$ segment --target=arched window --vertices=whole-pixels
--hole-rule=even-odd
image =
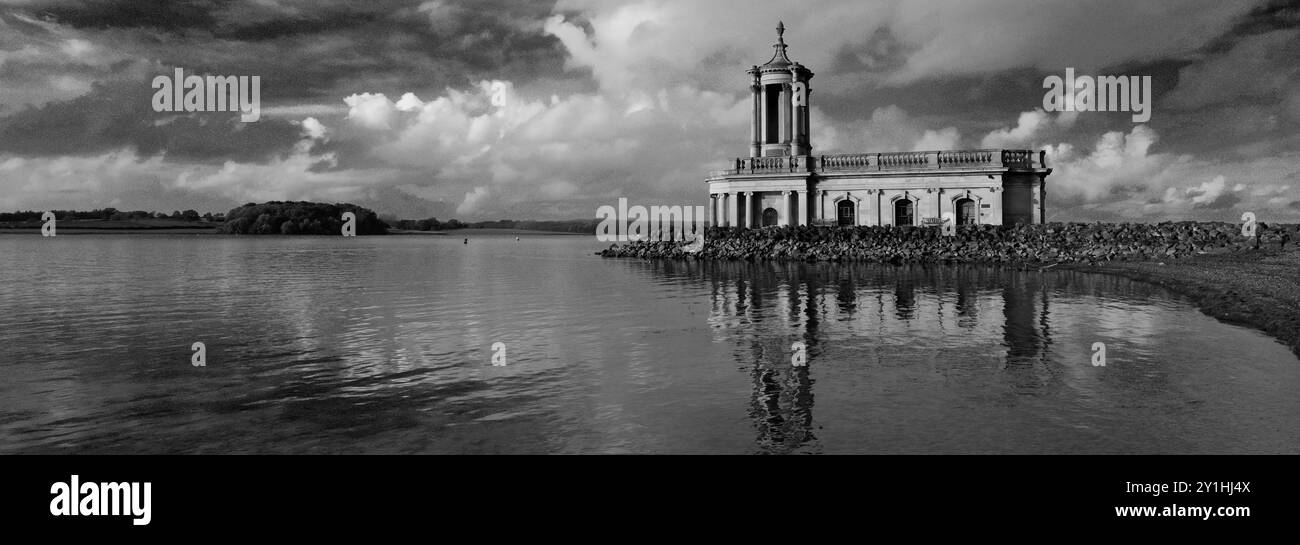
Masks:
[[[762,226],[774,226],[778,225],[779,216],[777,211],[773,208],[770,207],[763,210],[762,215]]]
[[[974,200],[967,198],[962,198],[955,201],[956,215],[956,225],[972,225],[978,223],[977,217],[977,207]]]
[[[842,226],[852,226],[857,224],[856,217],[856,203],[847,199],[838,202],[836,206],[837,214],[837,225]]]
[[[906,199],[899,199],[894,204],[894,225],[900,226],[907,225],[914,225],[914,212],[913,201]]]

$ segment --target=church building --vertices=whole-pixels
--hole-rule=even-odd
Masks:
[[[748,69],[753,104],[749,156],[735,159],[730,169],[711,172],[707,179],[713,225],[749,228],[792,225],[937,225],[946,220],[961,224],[1043,223],[1045,207],[1045,177],[1052,172],[1045,164],[1045,152],[1029,150],[985,149],[815,155],[810,138],[810,104],[812,71],[787,57],[783,23],[778,23],[774,56],[767,63]]]

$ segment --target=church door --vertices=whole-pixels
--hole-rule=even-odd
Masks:
[[[977,223],[976,216],[977,210],[975,200],[966,198],[956,200],[955,206],[957,213],[956,223],[959,225],[972,225]]]
[[[763,210],[762,217],[762,226],[774,226],[778,225],[778,212],[773,208],[770,207]]]
[[[894,203],[894,225],[899,226],[910,225],[914,225],[913,202],[907,199],[900,199]]]
[[[850,200],[843,200],[837,203],[837,224],[840,226],[851,226],[856,225],[856,203]]]

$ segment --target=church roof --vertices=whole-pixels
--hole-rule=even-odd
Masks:
[[[787,45],[784,41],[783,35],[785,30],[784,23],[779,21],[776,28],[778,35],[778,42],[772,45],[775,50],[772,58],[763,65],[751,68],[749,72],[753,74],[795,70],[806,75],[806,77],[811,77],[812,73],[799,63],[791,60],[787,54]]]
[[[766,63],[760,67],[764,69],[773,68],[785,69],[794,64],[788,57],[786,52],[787,46],[783,40],[783,36],[785,29],[783,22],[779,21],[776,29],[778,33],[778,42],[772,46],[776,49],[772,58]]]

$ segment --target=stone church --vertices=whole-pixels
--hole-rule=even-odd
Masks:
[[[787,57],[783,23],[778,23],[774,56],[767,63],[748,69],[753,104],[749,156],[735,159],[731,169],[711,172],[707,179],[714,226],[751,227],[797,225],[937,225],[946,220],[960,224],[1043,223],[1045,204],[1045,177],[1052,172],[1045,164],[1045,153],[1031,150],[986,149],[815,155],[810,138],[809,110],[813,72]]]

